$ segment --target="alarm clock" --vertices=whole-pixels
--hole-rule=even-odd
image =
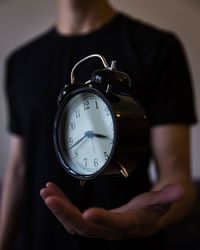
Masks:
[[[103,55],[93,54],[84,58],[75,64],[71,71],[71,82],[65,85],[58,97],[58,109],[55,116],[53,135],[55,148],[56,153],[61,166],[65,169],[67,173],[83,181],[95,178],[101,175],[110,174],[116,175],[121,174],[125,177],[128,177],[130,172],[141,166],[145,158],[149,143],[149,122],[145,110],[130,94],[131,82],[130,78],[127,74],[116,69],[116,61],[112,61],[110,67]],[[77,82],[75,76],[75,69],[86,60],[96,58],[100,59],[104,67],[93,72],[89,80],[85,82]]]

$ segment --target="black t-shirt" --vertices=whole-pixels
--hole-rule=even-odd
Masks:
[[[191,81],[187,63],[181,43],[174,34],[163,31],[122,14],[118,13],[110,22],[92,33],[78,36],[61,36],[53,26],[45,33],[14,51],[9,57],[7,63],[7,77],[6,84],[9,112],[9,128],[11,132],[20,135],[25,139],[26,161],[26,197],[23,207],[20,238],[18,242],[20,249],[38,250],[51,249],[107,249],[143,249],[150,248],[159,249],[162,244],[161,235],[157,235],[140,240],[130,240],[113,242],[83,238],[83,237],[69,235],[44,204],[39,194],[41,188],[49,181],[53,181],[59,185],[73,202],[82,210],[91,206],[100,206],[108,209],[122,205],[138,194],[149,190],[150,184],[148,173],[148,166],[151,153],[147,154],[146,164],[138,169],[127,179],[123,177],[105,176],[98,177],[97,179],[88,181],[84,187],[80,186],[78,180],[68,175],[59,164],[55,154],[52,135],[54,118],[57,108],[57,97],[63,86],[70,81],[70,72],[75,63],[86,56],[97,53],[103,55],[107,61],[116,60],[118,70],[124,71],[130,76],[132,83],[131,94],[146,110],[151,126],[169,123],[184,123],[191,124],[195,122],[195,116]],[[103,67],[98,61],[90,60],[80,67],[77,73],[77,77],[80,82],[87,81],[95,69]]]

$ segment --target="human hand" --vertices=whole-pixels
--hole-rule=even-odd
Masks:
[[[48,182],[45,188],[41,189],[40,194],[45,203],[52,212],[63,225],[68,232],[72,234],[76,234],[87,237],[107,239],[108,240],[118,240],[128,238],[138,238],[151,235],[158,231],[163,227],[162,218],[169,212],[171,205],[183,197],[184,191],[180,185],[174,184],[166,185],[159,191],[152,191],[144,193],[134,198],[128,203],[115,209],[107,210],[100,208],[90,208],[82,212],[75,206],[72,203],[65,195],[60,188],[51,182]]]

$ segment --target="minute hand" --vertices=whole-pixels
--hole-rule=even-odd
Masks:
[[[85,135],[77,141],[70,147],[69,146],[68,150],[71,150],[73,147],[77,145],[88,136],[86,135]]]

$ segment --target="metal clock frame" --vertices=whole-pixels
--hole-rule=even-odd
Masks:
[[[56,154],[60,162],[62,167],[71,175],[75,177],[80,180],[87,180],[92,179],[100,175],[103,170],[109,165],[116,151],[116,148],[118,136],[118,127],[116,119],[116,114],[109,100],[106,96],[106,95],[100,92],[99,90],[83,85],[82,86],[74,84],[74,86],[73,90],[66,94],[59,107],[55,117],[53,136]],[[110,113],[112,117],[114,129],[114,138],[111,152],[110,153],[108,158],[105,163],[99,170],[92,174],[88,175],[84,175],[80,174],[73,170],[70,166],[74,165],[74,163],[69,159],[67,162],[64,158],[63,153],[60,147],[58,136],[59,132],[59,128],[60,120],[61,119],[63,114],[63,110],[65,106],[72,98],[78,94],[82,93],[85,92],[92,93],[98,96],[105,102],[109,109]]]

